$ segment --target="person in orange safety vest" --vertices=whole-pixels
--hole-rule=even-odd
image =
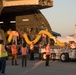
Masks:
[[[26,67],[27,61],[27,54],[28,50],[25,43],[24,42],[22,48],[21,46],[22,58],[22,67],[26,66],[24,67]]]
[[[14,65],[14,61],[15,61],[15,65],[19,65],[17,63],[17,52],[18,54],[17,48],[15,42],[13,42],[11,46],[12,58],[12,65]]]
[[[46,44],[45,48],[46,52],[46,64],[44,65],[49,66],[49,58],[51,53],[50,52],[50,44],[48,44],[50,43]]]

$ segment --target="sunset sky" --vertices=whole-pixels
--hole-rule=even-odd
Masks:
[[[41,11],[48,21],[51,26],[52,30],[58,32],[63,36],[65,36],[69,35],[74,34],[76,21],[76,0],[52,0],[54,1],[53,6],[52,8],[49,8],[41,10]]]

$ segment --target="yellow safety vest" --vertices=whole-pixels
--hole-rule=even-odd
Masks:
[[[3,57],[7,57],[8,55],[7,51],[5,50],[6,49],[2,50],[2,44],[0,44],[0,58]]]

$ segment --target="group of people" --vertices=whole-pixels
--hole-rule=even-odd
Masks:
[[[24,67],[26,67],[27,57],[28,50],[26,44],[24,42],[21,48],[22,61],[22,67],[26,66]],[[12,58],[12,65],[18,65],[17,60],[17,52],[18,54],[17,46],[14,41],[11,46]]]
[[[29,59],[32,60],[34,60],[34,51],[35,49],[34,42],[32,42],[29,47],[29,50],[27,46],[26,47],[26,42],[25,44],[24,42],[21,48],[21,51],[22,55],[21,53],[22,57],[22,66],[23,68],[23,64],[24,62],[26,67],[27,58],[27,54],[31,55],[30,56]],[[46,53],[46,66],[49,66],[49,59],[51,52],[50,51],[51,47],[50,49],[50,43],[48,43],[44,45],[41,43],[39,45],[39,51],[43,48],[43,45]],[[17,48],[15,43],[14,42],[11,46],[12,56],[12,65],[14,65],[14,61],[13,61],[15,58],[15,65],[19,65],[17,63],[17,52],[18,54]],[[39,52],[39,57],[41,61],[42,57],[42,56],[40,52]]]
[[[0,74],[2,74],[0,75],[5,74],[6,62],[6,58],[8,57],[8,53],[6,48],[5,45],[4,41],[2,40],[0,40]],[[15,42],[13,42],[11,46],[11,52],[12,56],[11,61],[12,65],[18,65],[17,58],[17,52],[18,54],[17,46]],[[22,43],[24,44],[21,46],[21,51],[22,63],[22,67],[26,67],[27,63],[27,57],[28,49],[26,45],[26,43]],[[30,60],[34,60],[34,51],[33,53],[34,47],[32,43],[30,46]]]
[[[27,48],[26,43],[23,43],[22,47],[21,45],[21,49],[22,61],[22,67],[26,66],[24,67],[26,67],[27,61],[27,54],[30,53],[30,60],[34,60],[34,45],[32,41],[32,45],[31,43],[30,47],[28,51],[28,46]],[[17,46],[14,42],[11,46],[12,56],[12,65],[18,65],[17,62],[17,52],[18,54]]]
[[[31,43],[29,47],[29,50],[27,47],[25,42],[22,42],[21,50],[22,62],[22,67],[26,67],[27,63],[27,55],[29,52],[30,56],[30,60],[34,60],[34,51],[35,49],[34,42]],[[2,39],[0,39],[0,72],[1,74],[5,74],[6,62],[6,58],[8,55],[8,53],[5,46],[7,46],[4,44],[6,44],[4,40]],[[17,60],[17,52],[18,54],[17,45],[17,39],[19,36],[18,32],[16,31],[12,31],[13,35],[12,43],[11,48],[12,59],[11,60],[12,65],[18,65]],[[39,49],[41,49],[44,45],[46,52],[46,64],[44,65],[49,66],[49,62],[50,50],[50,45],[51,44],[47,43],[46,39],[46,35],[44,34],[42,34],[42,39],[43,37],[42,42],[43,43],[41,47],[39,44]],[[23,31],[21,31],[20,35],[22,38]],[[10,30],[11,32],[11,29]]]
[[[5,49],[5,46],[3,40],[0,40],[0,72],[4,74],[5,74],[6,62],[6,58],[8,55]],[[21,51],[22,55],[21,53],[22,61],[22,67],[26,67],[27,65],[27,57],[28,49],[26,45],[26,43],[22,43],[24,44],[21,46]],[[18,65],[17,60],[17,52],[18,54],[17,46],[14,41],[11,46],[12,59],[11,60],[12,65]],[[49,43],[45,45],[46,53],[46,64],[44,65],[49,66],[49,62],[50,50],[50,44]],[[34,60],[34,43],[32,42],[31,46],[30,44],[30,50],[29,48],[30,52],[30,60]],[[4,55],[4,53],[5,53],[5,54]]]

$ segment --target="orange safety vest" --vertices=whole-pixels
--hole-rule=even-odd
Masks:
[[[46,55],[50,55],[50,50],[49,46],[46,46],[45,50],[46,48]]]
[[[12,54],[17,54],[17,52],[16,45],[13,45],[11,46]]]
[[[30,46],[30,50],[34,51],[32,50],[34,50],[34,45],[32,43]]]
[[[13,36],[19,36],[18,32],[16,31],[12,31]]]
[[[22,55],[26,55],[27,51],[26,47],[22,47]]]

